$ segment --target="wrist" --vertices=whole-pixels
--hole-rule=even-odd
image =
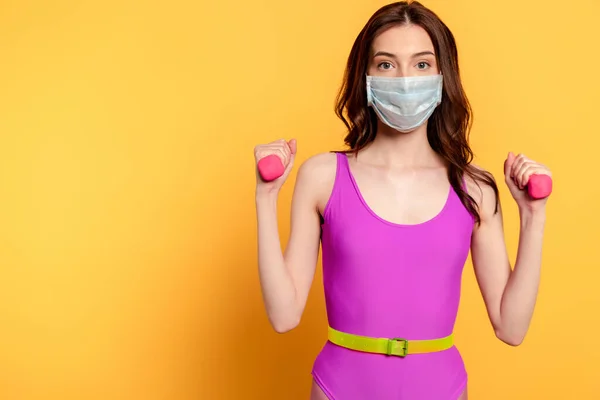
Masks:
[[[546,211],[545,207],[541,207],[531,210],[533,209],[520,208],[519,212],[521,224],[522,227],[539,226],[544,226],[546,219]]]
[[[255,195],[255,201],[257,206],[262,206],[275,205],[277,204],[278,196],[278,191],[264,191],[266,192],[257,191]]]

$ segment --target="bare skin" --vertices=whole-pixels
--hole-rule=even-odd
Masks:
[[[296,149],[296,141],[281,140],[255,148],[256,160],[270,154],[278,154],[287,165],[286,173],[276,181],[266,183],[257,178],[256,199],[258,226],[258,251],[259,273],[265,307],[271,324],[278,333],[285,333],[299,324],[314,277],[320,245],[320,219],[332,191],[336,168],[336,156],[330,153],[319,154],[306,160],[299,169],[292,201],[290,239],[282,254],[277,222],[277,196],[293,165]],[[471,246],[472,261],[491,324],[497,337],[507,344],[516,345],[521,343],[529,327],[537,295],[541,265],[541,254],[546,200],[530,200],[523,189],[532,173],[551,174],[545,167],[522,156],[515,156],[510,153],[505,164],[505,181],[519,208],[521,219],[520,239],[516,264],[512,270],[505,244],[501,210],[496,213],[494,193],[490,187],[467,181],[468,190],[479,206],[482,223],[474,227]],[[445,162],[430,148],[426,135],[426,124],[409,133],[400,133],[379,122],[376,139],[355,157],[349,156],[350,168],[363,196],[371,209],[382,218],[400,224],[416,224],[427,220],[438,214],[445,202],[450,187]],[[410,76],[438,74],[433,45],[427,33],[420,27],[409,25],[386,30],[374,41],[368,74],[383,76]],[[313,383],[310,400],[328,400],[324,393]],[[466,390],[457,400],[466,400],[468,396]]]

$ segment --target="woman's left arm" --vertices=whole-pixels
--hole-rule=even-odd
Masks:
[[[497,337],[505,343],[515,346],[521,344],[525,337],[531,321],[537,297],[540,279],[543,237],[546,214],[546,199],[535,200],[530,198],[525,187],[532,174],[551,175],[550,171],[544,166],[528,159],[524,155],[515,156],[510,152],[504,166],[505,181],[518,206],[520,218],[520,228],[518,250],[514,269],[511,269],[505,242],[501,207],[496,208],[494,192],[491,187],[482,185],[478,201],[481,223],[474,229],[471,246],[471,255],[476,277],[486,306],[487,312]]]

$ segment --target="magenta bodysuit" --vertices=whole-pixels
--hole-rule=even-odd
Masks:
[[[462,271],[468,255],[474,220],[451,187],[445,205],[439,214],[424,223],[412,225],[402,225],[389,222],[376,215],[365,202],[350,171],[347,156],[337,152],[337,170],[333,190],[324,212],[322,230],[323,277],[328,320],[331,327],[342,332],[378,338],[404,338],[410,341],[443,338],[453,333],[460,297]],[[456,347],[443,351],[421,354],[409,354],[405,358],[354,351],[327,342],[314,363],[313,377],[330,400],[456,400],[466,387],[467,375],[462,359]]]

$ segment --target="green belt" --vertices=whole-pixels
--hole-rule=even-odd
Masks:
[[[330,342],[339,346],[358,351],[404,357],[409,354],[427,353],[441,351],[451,348],[453,345],[453,334],[443,338],[427,340],[407,340],[399,338],[394,338],[390,339],[384,338],[375,338],[350,334],[341,332],[329,327],[328,338]]]

